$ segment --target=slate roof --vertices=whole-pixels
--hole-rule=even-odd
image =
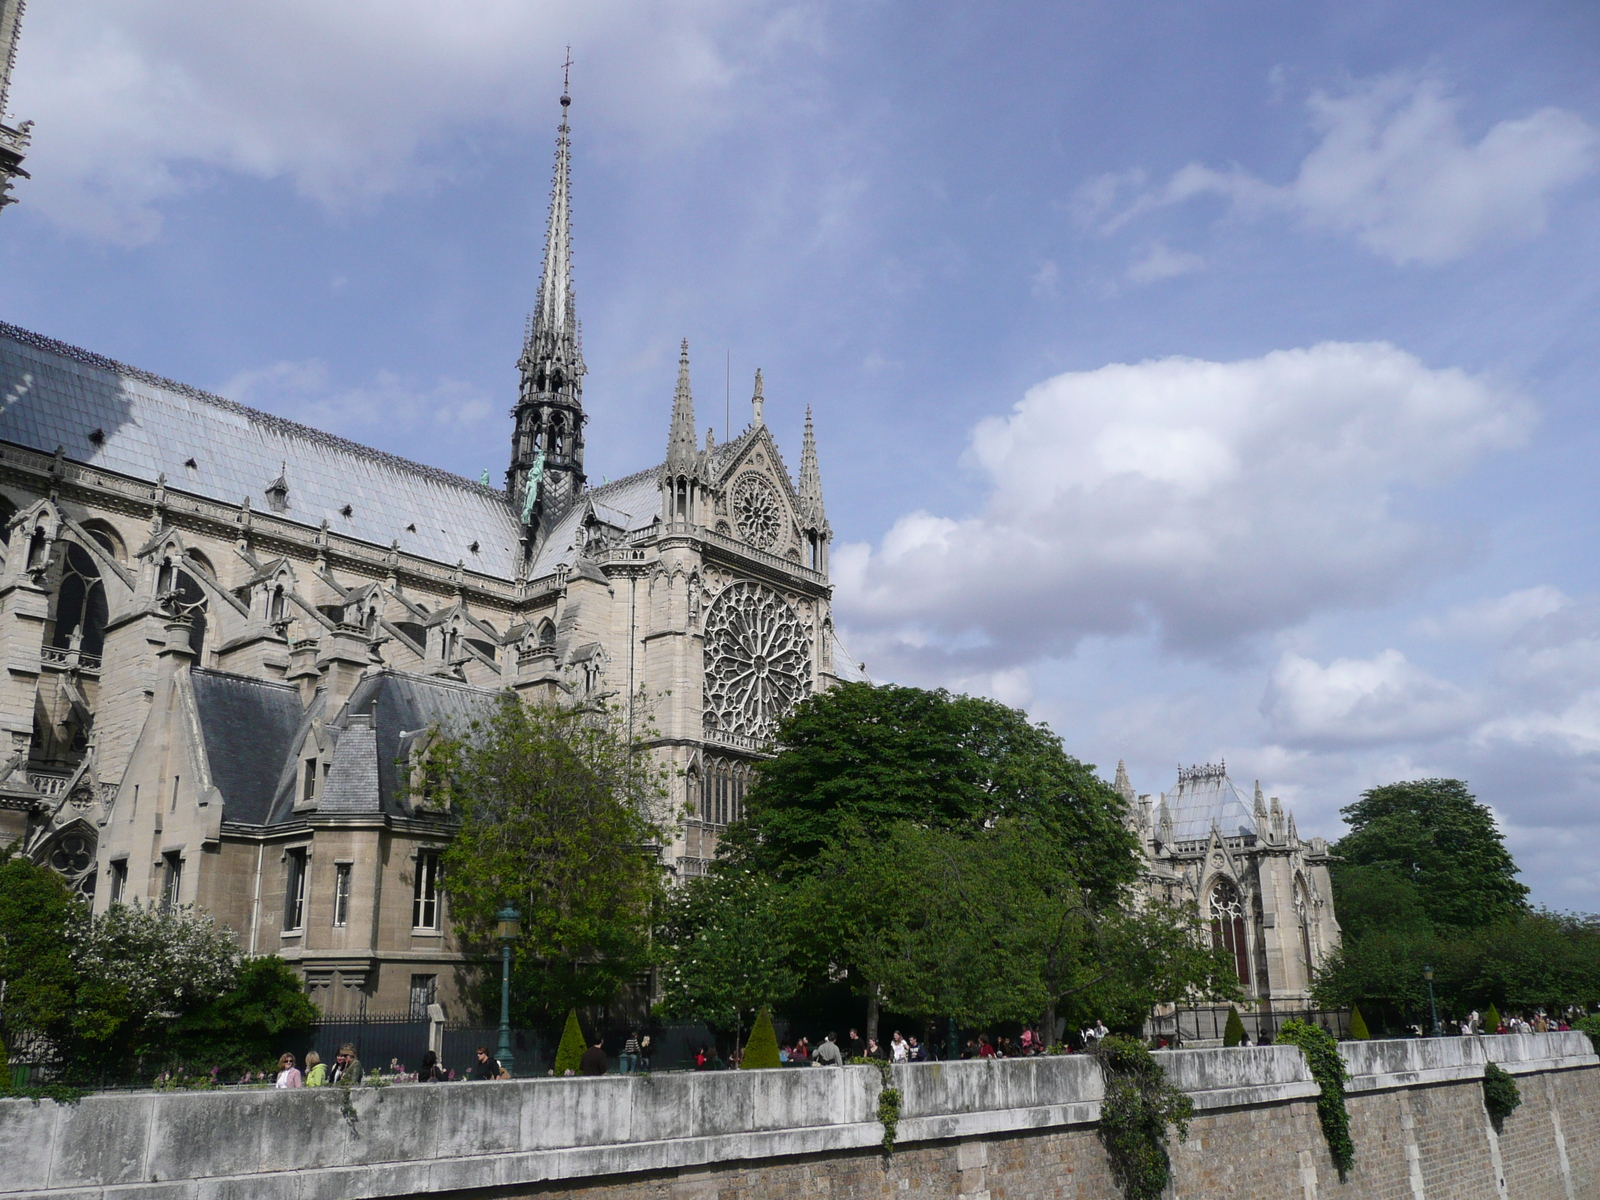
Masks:
[[[583,502],[586,497],[593,504],[600,519],[627,532],[631,532],[648,527],[661,512],[660,474],[662,467],[658,465],[588,490],[553,526],[529,572],[529,577],[537,579],[554,572],[558,565],[571,565],[577,556],[573,544],[586,510]]]
[[[347,721],[335,748],[319,802],[320,812],[360,813],[381,811],[379,759],[376,732],[369,717],[351,716]]]
[[[253,824],[266,822],[286,759],[295,749],[303,712],[298,689],[290,685],[192,666],[190,673],[204,746],[214,783],[222,793],[226,819]]]
[[[397,538],[403,551],[450,566],[463,559],[469,568],[507,579],[514,578],[519,534],[517,519],[500,490],[304,426],[22,329],[0,322],[0,440],[52,455],[59,445],[69,460],[151,482],[164,472],[170,489],[236,505],[247,495],[257,509],[270,511],[265,489],[282,474],[289,487],[285,518],[315,529],[325,518],[331,530],[386,549]],[[96,429],[103,435],[98,444],[89,437]]]
[[[1174,841],[1200,840],[1209,837],[1213,822],[1224,837],[1257,836],[1258,832],[1251,803],[1220,767],[1206,767],[1181,772],[1176,787],[1162,796],[1172,816]]]
[[[369,736],[376,759],[377,797],[360,800],[367,808],[346,808],[339,811],[380,811],[393,815],[405,814],[404,789],[408,781],[402,779],[399,761],[405,736],[438,725],[446,729],[463,731],[474,720],[487,720],[496,710],[502,692],[474,687],[458,681],[387,670],[364,678],[356,687],[340,716],[331,723],[340,732],[332,769],[338,770],[347,740],[354,734],[363,739]],[[360,733],[351,716],[371,716],[372,734]],[[339,803],[352,806],[359,802],[353,794],[342,796]]]

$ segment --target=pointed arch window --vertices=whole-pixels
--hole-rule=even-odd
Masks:
[[[1242,901],[1237,886],[1228,878],[1220,878],[1213,884],[1208,900],[1208,911],[1214,948],[1225,950],[1233,959],[1239,981],[1248,986],[1250,979],[1248,944]]]
[[[277,624],[285,620],[286,600],[285,589],[281,583],[273,589],[269,604],[269,623]]]
[[[1302,955],[1308,982],[1314,967],[1310,924],[1311,920],[1310,906],[1303,878],[1297,876],[1294,885],[1293,901],[1299,930]]]
[[[104,586],[92,555],[80,545],[68,541],[62,563],[62,573],[57,595],[55,626],[51,644],[57,648],[72,648],[75,641],[81,653],[98,657],[103,653],[104,631],[107,615],[107,604]]]

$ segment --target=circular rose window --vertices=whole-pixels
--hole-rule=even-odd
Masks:
[[[704,721],[706,729],[762,739],[770,737],[777,724],[791,706],[811,692],[811,659],[809,641],[796,610],[774,591],[757,583],[741,582],[726,588],[711,605],[705,624],[706,667]]]
[[[764,477],[748,472],[736,482],[732,492],[732,511],[740,534],[746,541],[760,549],[768,549],[776,543],[781,535],[784,509],[777,492]]]

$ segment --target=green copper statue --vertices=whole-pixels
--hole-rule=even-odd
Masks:
[[[530,521],[533,509],[536,502],[544,470],[544,454],[542,449],[536,452],[535,459],[528,475],[521,517],[522,524],[526,524]]]

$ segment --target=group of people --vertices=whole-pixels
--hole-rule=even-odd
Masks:
[[[1508,1014],[1502,1017],[1494,1030],[1487,1029],[1485,1020],[1476,1009],[1471,1011],[1467,1017],[1457,1022],[1461,1036],[1474,1036],[1486,1033],[1507,1034],[1522,1033],[1520,1034],[1566,1031],[1571,1028],[1567,1018],[1573,1015],[1549,1016],[1541,1009],[1535,1011],[1531,1019],[1515,1014]]]
[[[277,1089],[329,1086],[333,1085],[352,1086],[361,1082],[364,1072],[353,1045],[348,1043],[340,1047],[332,1065],[322,1062],[318,1053],[313,1049],[306,1054],[304,1074],[298,1067],[295,1054],[286,1052],[280,1057],[275,1083]]]

